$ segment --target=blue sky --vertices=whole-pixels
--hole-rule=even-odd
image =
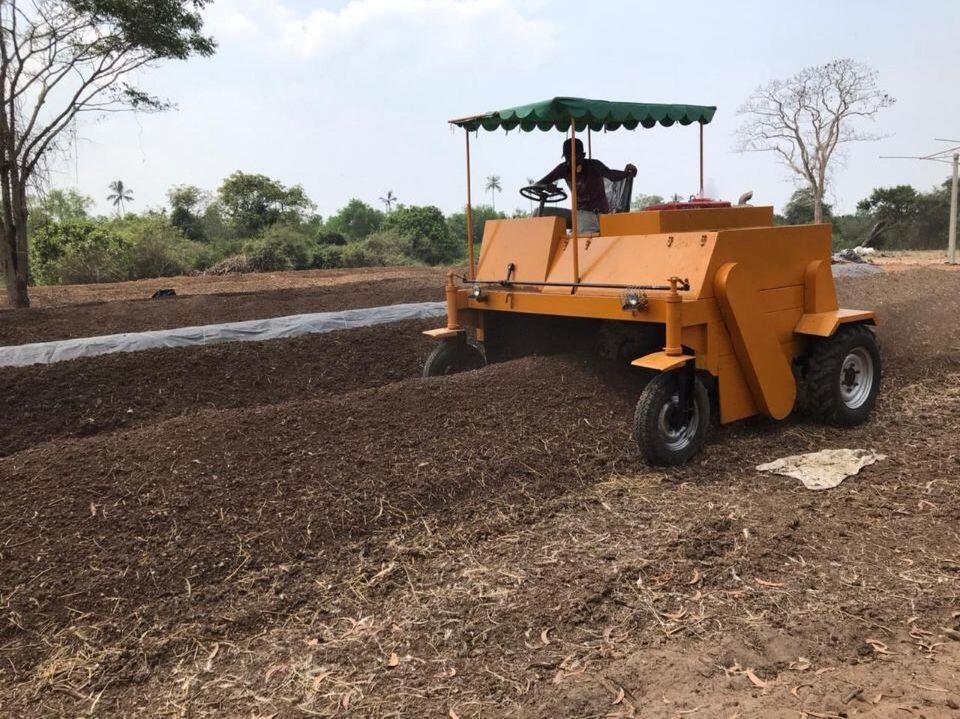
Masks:
[[[95,198],[104,213],[108,182],[120,178],[135,191],[134,209],[161,206],[171,185],[194,184],[212,190],[233,170],[265,173],[288,184],[302,183],[325,217],[355,196],[374,204],[389,188],[406,204],[434,204],[449,212],[464,204],[463,136],[448,129],[446,119],[559,95],[718,105],[717,117],[706,129],[707,193],[732,200],[750,188],[755,202],[782,205],[795,187],[788,172],[769,154],[737,154],[734,149],[738,107],[758,84],[834,58],[851,57],[877,68],[881,86],[898,100],[880,116],[874,129],[888,135],[879,142],[849,146],[827,197],[841,210],[850,210],[873,186],[906,182],[925,189],[947,177],[947,165],[878,159],[881,154],[925,154],[943,146],[934,137],[960,138],[960,1],[931,0],[908,3],[878,0],[768,2],[570,2],[566,0],[350,0],[339,2],[296,0],[217,0],[207,12],[208,29],[221,43],[216,57],[166,64],[143,75],[141,85],[178,103],[178,111],[157,115],[116,115],[79,121],[75,148],[57,162],[50,185],[77,188]],[[697,190],[697,143],[695,126],[595,135],[594,155],[619,168],[629,161],[640,167],[635,192],[690,195]],[[527,178],[543,176],[559,160],[560,133],[497,133],[482,133],[474,141],[474,201],[483,201],[483,177],[500,174],[504,192],[495,198],[499,209],[528,206],[517,193]]]

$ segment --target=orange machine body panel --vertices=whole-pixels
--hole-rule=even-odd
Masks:
[[[547,217],[487,221],[475,279],[485,289],[478,300],[470,296],[471,284],[448,293],[448,302],[456,301],[456,326],[482,326],[484,312],[512,312],[667,324],[668,279],[685,279],[690,287],[681,292],[679,320],[684,355],[693,355],[696,367],[716,377],[722,423],[761,413],[780,419],[792,410],[797,390],[790,365],[806,348],[809,336],[829,336],[841,322],[872,321],[872,313],[838,308],[830,265],[831,230],[828,225],[772,226],[772,207],[741,207],[637,212],[600,216],[600,234],[571,238],[559,218]],[[683,364],[658,353],[634,365],[669,370]],[[641,307],[625,309],[624,295],[635,287],[645,296]],[[573,242],[577,243],[580,283],[574,288]],[[589,285],[620,285],[615,288]]]

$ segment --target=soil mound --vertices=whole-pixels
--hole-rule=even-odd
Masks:
[[[276,403],[351,391],[417,376],[425,358],[435,343],[421,335],[421,331],[437,326],[437,320],[399,323],[267,342],[222,344],[205,347],[161,349],[108,355],[46,365],[0,369],[0,457],[61,436],[86,436],[128,427],[137,427],[176,415],[215,408],[231,408]]]

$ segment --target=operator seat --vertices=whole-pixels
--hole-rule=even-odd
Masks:
[[[604,179],[605,188],[610,214],[630,212],[631,208],[633,177],[628,176],[623,179],[616,181]]]

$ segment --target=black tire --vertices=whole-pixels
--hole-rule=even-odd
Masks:
[[[483,351],[475,344],[465,341],[446,341],[439,344],[430,354],[424,364],[423,373],[424,378],[454,374],[461,372],[479,369],[486,365],[486,361]]]
[[[805,383],[807,396],[804,404],[807,412],[828,423],[843,426],[856,426],[866,421],[875,404],[881,381],[881,359],[878,345],[873,331],[866,325],[842,325],[833,336],[817,342],[810,353]]]
[[[701,450],[708,436],[711,422],[711,411],[708,391],[698,376],[695,381],[693,414],[682,424],[676,423],[676,414],[671,420],[671,411],[675,409],[678,402],[679,381],[681,376],[679,372],[668,372],[656,375],[644,388],[636,407],[634,422],[634,438],[643,456],[650,464],[672,466],[683,464]]]

